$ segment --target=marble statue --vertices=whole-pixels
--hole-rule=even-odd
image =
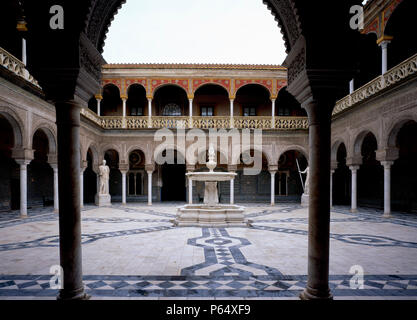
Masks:
[[[304,171],[300,172],[302,174],[306,174],[306,178],[304,186],[304,194],[308,195],[309,193],[309,178],[310,180],[309,173],[309,168],[307,165],[307,167]]]
[[[110,170],[109,168],[106,164],[106,160],[103,160],[103,164],[100,166],[99,167],[99,179],[100,183],[99,194],[102,195],[108,195],[109,193],[109,176]]]

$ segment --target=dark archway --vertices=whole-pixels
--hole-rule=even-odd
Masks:
[[[378,160],[376,160],[376,151],[378,148],[377,141],[374,135],[370,131],[365,137],[362,143],[361,149],[362,163],[358,172],[358,179],[357,183],[358,187],[358,206],[368,207],[383,208],[384,182],[384,177],[383,168]]]
[[[19,170],[19,166],[11,156],[12,154],[12,148],[14,147],[15,143],[14,135],[12,126],[8,120],[1,115],[0,116],[0,211],[18,210],[20,206],[20,193]]]
[[[123,112],[122,101],[120,97],[120,91],[118,87],[112,84],[107,84],[103,89],[103,99],[100,106],[101,112],[100,111],[101,116],[122,116]]]
[[[337,161],[337,167],[335,170],[333,177],[333,205],[350,205],[351,197],[351,173],[349,168],[346,164],[347,151],[344,143],[341,143],[338,148],[336,157]]]
[[[417,122],[411,121],[405,124],[400,130],[397,136],[397,146],[399,149],[399,158],[393,163],[391,176],[392,182],[392,209],[395,210],[410,212],[417,212],[417,172],[415,167],[417,163]]]
[[[146,162],[144,153],[140,150],[133,150],[129,155],[129,170],[127,174],[127,188],[126,186],[127,194],[127,198],[128,202],[141,202],[147,201],[148,190],[146,186],[148,182],[148,175],[146,174],[145,165]]]
[[[87,157],[87,167],[84,173],[84,203],[94,203],[95,201],[95,196],[97,192],[97,175],[95,171],[94,173],[94,158],[93,153],[90,148],[89,150],[88,148]]]
[[[272,103],[270,97],[270,92],[264,86],[257,84],[249,84],[242,87],[236,92],[235,107],[235,114],[242,116],[272,116]]]
[[[53,170],[48,163],[49,145],[49,141],[47,136],[43,130],[37,130],[34,135],[32,148],[34,149],[34,158],[28,166],[28,193],[27,197],[28,207],[50,206],[53,205]]]
[[[229,95],[226,89],[220,85],[214,84],[205,84],[197,89],[195,92],[193,102],[193,116],[230,116],[230,108]]]
[[[186,201],[186,180],[185,176],[186,172],[186,168],[185,164],[178,164],[178,162],[183,162],[177,159],[182,156],[178,151],[174,150],[174,164],[168,164],[166,163],[161,166],[162,186],[161,191],[161,201]],[[163,151],[162,154],[164,156],[166,151]]]
[[[308,164],[306,157],[300,152],[295,150],[289,150],[280,156],[278,164],[278,170],[276,178],[276,185],[275,189],[279,196],[280,195],[279,199],[283,201],[294,201],[301,202],[301,197],[304,191],[303,189],[303,185],[305,181],[305,175],[300,177],[299,168],[302,172],[307,168]],[[301,183],[301,177],[304,180]]]
[[[298,101],[287,91],[287,87],[283,87],[285,88],[281,89],[278,95],[276,102],[276,107],[275,105],[276,110],[275,115],[280,116],[301,116],[306,117],[307,115],[305,109],[303,109]]]
[[[111,149],[106,151],[104,156],[104,160],[106,160],[106,165],[108,165],[110,169],[109,182],[109,191],[112,198],[112,202],[120,202],[122,195],[122,176],[119,170],[119,155],[117,151]]]
[[[187,94],[184,89],[178,86],[174,85],[166,85],[157,89],[154,95],[153,104],[156,111],[156,115],[161,116],[184,116],[189,114],[188,107],[189,104]]]
[[[129,88],[127,93],[128,93],[127,107],[126,114],[132,116],[143,116],[148,115],[147,104],[148,106],[148,101],[146,97],[146,92],[145,88],[141,85],[137,84],[132,84]]]

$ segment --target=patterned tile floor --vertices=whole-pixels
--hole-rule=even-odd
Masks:
[[[82,213],[83,272],[86,291],[96,299],[296,299],[307,283],[307,245],[308,225],[307,210],[295,204],[281,204],[274,207],[246,203],[246,217],[253,221],[251,228],[177,228],[172,225],[178,203],[156,204],[152,207],[132,203],[125,207],[118,205],[106,208],[87,206]],[[353,214],[345,207],[337,207],[332,210],[330,244],[330,286],[335,299],[417,299],[417,215],[396,213],[389,219],[383,218],[380,211],[361,208],[359,213]],[[58,215],[53,213],[51,208],[31,210],[27,219],[20,220],[17,212],[0,213],[0,299],[55,299],[58,290],[50,289],[50,267],[59,264]],[[359,266],[364,272],[363,288],[356,289],[349,284],[356,280],[352,266]]]

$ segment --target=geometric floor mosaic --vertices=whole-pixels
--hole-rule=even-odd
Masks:
[[[179,204],[157,205],[150,207],[135,204],[124,207],[117,205],[107,208],[86,207],[82,214],[82,230],[84,281],[86,292],[94,298],[181,298],[240,298],[297,298],[307,283],[306,267],[308,224],[307,210],[293,204],[281,204],[274,207],[246,204],[246,217],[252,221],[252,228],[173,228],[171,221],[175,216],[175,207]],[[362,209],[356,214],[350,213],[348,208],[338,207],[332,210],[329,286],[335,299],[354,298],[376,298],[387,299],[398,298],[417,299],[417,215],[396,213],[389,219],[383,218],[378,210]],[[45,209],[29,212],[29,218],[21,220],[11,212],[0,217],[0,299],[17,298],[55,298],[58,291],[50,289],[49,267],[58,264],[58,216]],[[351,287],[352,275],[348,270],[353,264],[364,267],[363,287],[359,290]]]

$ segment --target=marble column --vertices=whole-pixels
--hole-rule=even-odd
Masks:
[[[308,225],[308,280],[306,288],[300,295],[300,299],[332,299],[328,281],[329,275],[329,250],[330,228],[330,187],[329,183],[330,179],[330,148],[331,126],[331,111],[335,102],[330,101],[325,103],[312,100],[304,105],[308,114],[309,122],[309,173],[310,177],[309,196]]]
[[[126,205],[127,201],[126,203],[126,176],[127,172],[125,171],[121,171],[122,177],[122,205]]]
[[[148,128],[152,128],[152,97],[148,97]]]
[[[388,68],[388,46],[390,42],[391,41],[385,40],[379,44],[382,50],[382,74],[384,74],[387,72]]]
[[[352,79],[349,83],[349,92],[351,95],[354,91],[354,79]]]
[[[154,172],[150,171],[147,171],[148,177],[148,205],[151,206],[152,204],[152,173]]]
[[[27,58],[26,39],[24,38],[22,38],[22,61],[25,66],[27,65]]]
[[[383,216],[386,217],[390,217],[391,215],[391,168],[394,162],[392,161],[382,161],[381,164],[383,165],[384,169],[384,212]]]
[[[230,128],[234,128],[234,99],[230,99]]]
[[[95,97],[97,101],[97,115],[100,116],[101,116],[101,100],[104,98],[100,95],[96,95]]]
[[[271,206],[274,206],[275,204],[275,181],[276,171],[270,171],[271,177]]]
[[[83,198],[84,192],[84,169],[80,169],[80,208],[83,208],[84,206],[84,196]]]
[[[189,128],[193,128],[193,99],[191,98],[189,98]]]
[[[189,177],[188,179],[188,203],[191,204],[193,203],[193,182]]]
[[[234,179],[231,179],[230,182],[230,204],[232,204],[233,206],[234,202]]]
[[[80,105],[75,100],[55,103],[58,138],[58,175],[59,181],[58,185],[59,189],[59,236],[60,264],[63,269],[63,289],[61,289],[57,298],[63,300],[85,299],[89,297],[85,293],[82,278],[82,259],[81,236],[80,193]]]
[[[352,213],[356,213],[357,211],[357,170],[361,167],[359,166],[355,166],[355,165],[349,167],[351,171],[351,211]]]
[[[59,211],[59,205],[58,194],[59,196],[58,189],[58,165],[56,164],[52,164],[51,167],[53,168],[54,176],[54,213],[58,213]]]
[[[271,127],[274,128],[275,128],[275,105],[276,99],[271,99],[272,105],[272,112]]]
[[[20,215],[22,218],[26,218],[28,216],[27,211],[27,183],[28,185],[27,176],[27,165],[32,161],[30,160],[16,160],[16,161],[20,166]]]

